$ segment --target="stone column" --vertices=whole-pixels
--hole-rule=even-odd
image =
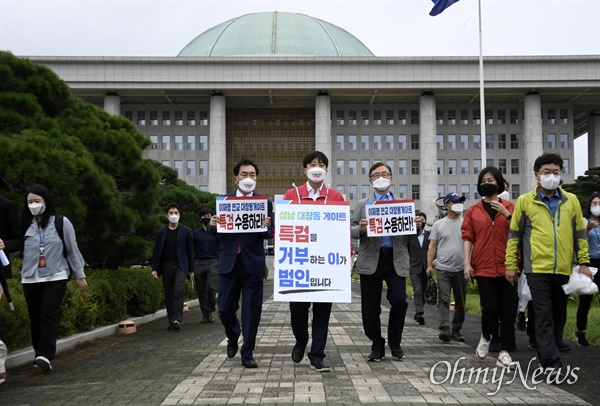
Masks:
[[[315,150],[323,152],[330,160],[328,168],[328,174],[325,181],[326,185],[331,185],[331,174],[335,169],[332,159],[332,148],[331,125],[331,112],[330,97],[325,92],[321,92],[315,99]],[[311,151],[306,151],[307,153]]]
[[[120,98],[117,93],[113,92],[108,92],[104,98],[104,110],[111,115],[115,116],[121,114]]]
[[[208,164],[209,170],[208,174],[209,178],[208,187],[208,191],[212,193],[222,194],[227,193],[227,184],[226,180],[228,171],[226,159],[226,97],[220,94],[211,96],[210,107],[209,121],[210,126],[209,133],[209,160]]]
[[[590,116],[587,121],[588,137],[588,168],[600,167],[600,116]]]
[[[533,168],[536,158],[543,154],[543,144],[542,121],[541,101],[540,97],[537,93],[531,92],[525,96],[524,103],[524,132],[523,136],[524,152],[524,161],[522,169],[522,179],[521,194],[526,193],[536,188],[537,182],[534,175]]]
[[[432,222],[438,213],[438,209],[435,204],[437,197],[437,187],[438,183],[437,164],[436,131],[436,124],[435,120],[436,108],[435,98],[432,94],[428,93],[420,97],[419,119],[420,133],[420,198],[420,202],[415,202],[415,207],[427,214],[428,222]],[[407,169],[410,169],[410,161]]]

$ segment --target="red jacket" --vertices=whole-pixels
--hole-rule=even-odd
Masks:
[[[463,223],[461,228],[463,240],[473,242],[470,262],[474,272],[474,276],[495,277],[504,277],[505,273],[505,258],[510,222],[506,217],[497,212],[493,221],[485,209],[482,200],[468,208],[464,216]],[[512,214],[514,210],[514,204],[508,200],[500,199],[506,209]]]
[[[309,204],[327,204],[328,201],[334,202],[341,201],[345,201],[341,193],[334,189],[329,188],[325,185],[323,185],[319,196],[316,201],[309,197],[309,193],[306,182],[298,187],[289,189],[285,194],[283,198],[285,200],[291,200],[295,202]],[[298,196],[301,198],[299,202]]]

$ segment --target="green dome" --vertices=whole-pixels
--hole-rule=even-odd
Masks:
[[[361,41],[343,29],[327,22],[302,14],[280,12],[247,14],[225,22],[209,29],[192,40],[177,56],[183,56],[206,57],[262,55],[294,55],[342,57],[346,56],[357,57],[370,57],[374,55]]]

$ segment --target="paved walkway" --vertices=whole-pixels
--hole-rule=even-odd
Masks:
[[[371,346],[362,330],[358,285],[353,285],[352,304],[335,304],[332,314],[326,361],[333,367],[329,373],[319,373],[311,368],[307,358],[297,365],[289,357],[295,341],[291,333],[288,303],[274,303],[272,297],[273,281],[265,284],[265,299],[255,355],[259,368],[245,370],[241,365],[239,355],[232,359],[226,357],[226,340],[220,323],[200,324],[201,315],[197,307],[186,313],[181,332],[167,332],[165,319],[138,326],[138,332],[130,335],[115,335],[82,344],[74,349],[61,352],[54,362],[54,373],[44,374],[29,365],[10,368],[9,381],[0,387],[0,405],[168,405],[193,404],[210,405],[258,403],[276,405],[326,404],[330,405],[409,404],[562,404],[599,404],[600,349],[596,347],[578,348],[571,342],[572,351],[563,356],[564,365],[580,366],[575,384],[550,385],[544,382],[536,385],[531,382],[532,371],[538,364],[534,361],[527,377],[527,389],[519,377],[503,376],[501,386],[497,383],[501,369],[496,367],[493,354],[483,363],[474,358],[479,326],[476,317],[469,317],[463,331],[468,343],[442,343],[438,338],[434,322],[435,307],[429,305],[426,310],[426,326],[419,326],[412,319],[413,310],[411,301],[402,345],[407,358],[393,362],[389,357],[380,363],[365,362]],[[525,347],[525,333],[517,332],[519,349],[512,357],[523,364],[523,375],[527,374],[527,364],[536,354]],[[487,379],[494,382],[483,383],[483,370],[475,383],[476,372],[468,379],[470,367],[489,367]],[[460,373],[446,378],[448,366],[457,363],[465,369],[462,384]],[[434,377],[440,384],[431,383],[430,372],[436,364]],[[387,320],[388,310],[384,307],[382,319]]]

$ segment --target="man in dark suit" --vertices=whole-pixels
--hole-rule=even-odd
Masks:
[[[414,319],[421,325],[425,324],[424,314],[425,296],[425,290],[428,278],[426,273],[427,265],[427,255],[429,244],[429,231],[425,231],[425,227],[427,218],[425,213],[421,212],[417,215],[421,217],[421,228],[419,229],[417,238],[412,238],[409,245],[410,263],[410,278],[413,289],[415,312]]]
[[[158,231],[155,242],[152,261],[152,277],[157,279],[161,274],[164,288],[167,313],[169,322],[168,331],[179,331],[183,315],[185,281],[187,277],[194,279],[194,249],[191,229],[179,223],[180,215],[179,207],[174,203],[170,203],[165,210],[169,224]]]
[[[227,354],[229,358],[233,358],[237,353],[239,336],[242,335],[244,340],[240,353],[243,367],[256,369],[257,365],[253,357],[257,333],[262,311],[263,284],[266,268],[264,241],[273,238],[273,226],[272,222],[273,210],[272,202],[267,199],[268,207],[268,215],[262,224],[267,228],[267,232],[245,233],[225,233],[219,234],[219,252],[218,265],[219,279],[218,314],[224,327],[228,339]],[[259,196],[254,190],[259,170],[257,165],[247,157],[237,163],[233,168],[234,180],[237,190],[225,196]],[[216,232],[220,217],[216,216],[211,217],[210,226],[212,232]],[[239,307],[240,295],[242,299],[242,316],[241,329],[237,314]]]

